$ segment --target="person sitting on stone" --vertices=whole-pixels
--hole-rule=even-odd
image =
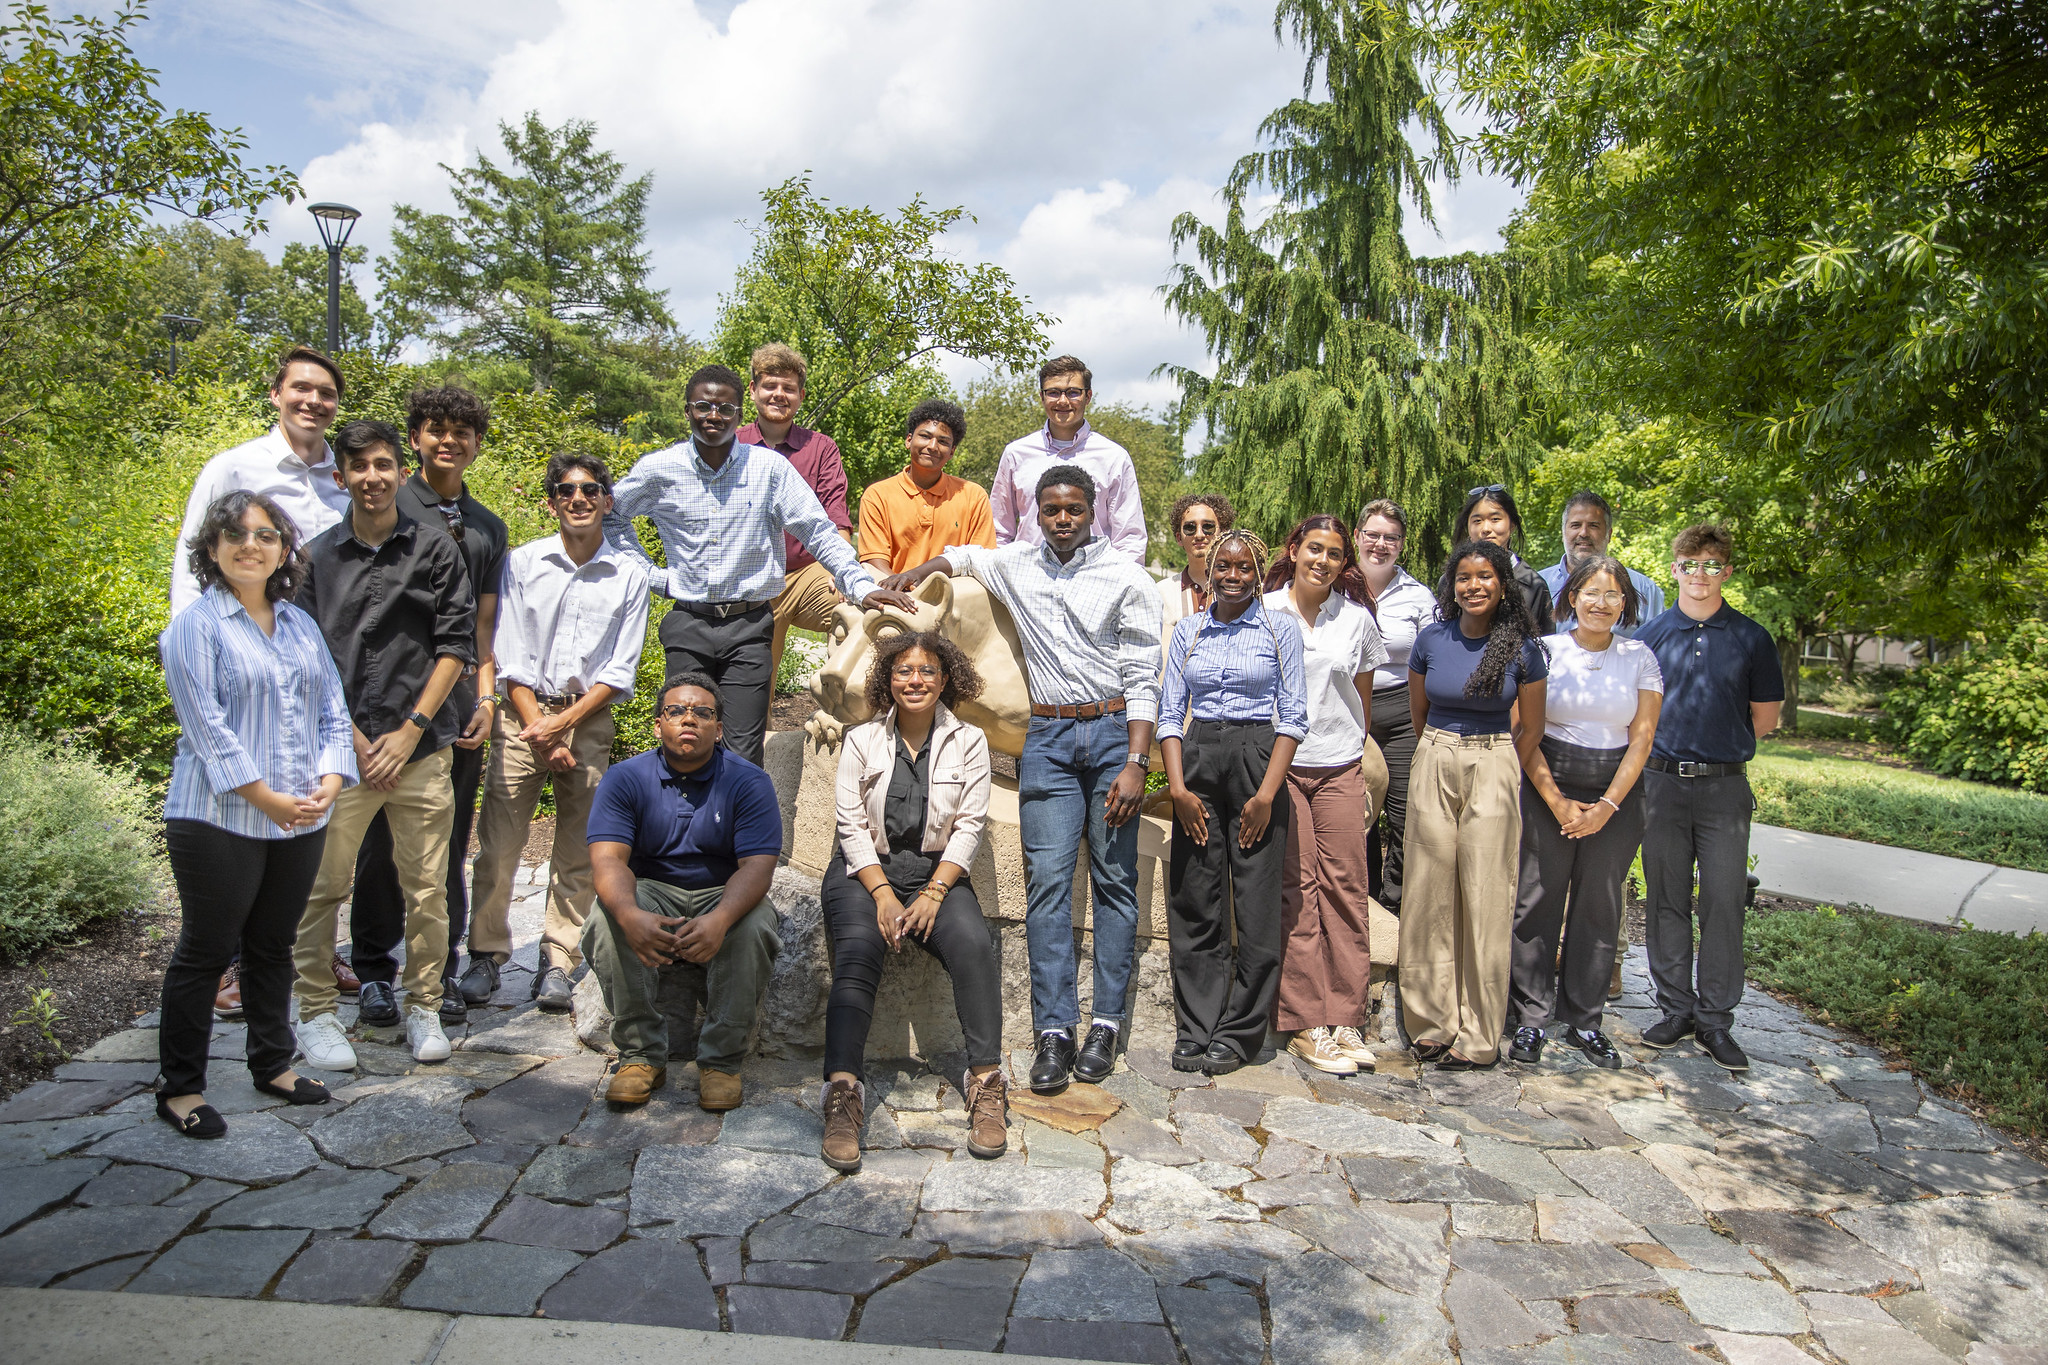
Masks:
[[[776,793],[765,771],[721,745],[724,704],[716,684],[705,674],[685,671],[667,679],[658,698],[655,724],[658,747],[611,766],[600,783],[587,822],[588,845],[600,914],[589,917],[580,941],[613,1019],[610,1035],[619,1055],[605,1097],[614,1103],[643,1104],[667,1084],[668,1027],[658,1001],[663,969],[685,962],[703,967],[705,1016],[697,1047],[700,1108],[716,1112],[739,1107],[746,1042],[780,945],[777,913],[766,897],[781,848],[782,824]]]
[[[991,787],[989,749],[983,731],[958,719],[951,707],[980,694],[982,681],[962,649],[938,633],[918,632],[890,636],[877,644],[866,683],[867,698],[877,717],[846,732],[837,771],[836,806],[839,846],[825,871],[820,895],[833,947],[833,982],[826,1018],[823,1161],[842,1172],[860,1168],[865,1095],[860,1077],[886,950],[899,953],[907,938],[938,959],[952,979],[956,1011],[965,1041],[969,1152],[990,1160],[1006,1151],[1006,1080],[1001,1071],[1001,977],[989,930],[968,875],[983,835]]]

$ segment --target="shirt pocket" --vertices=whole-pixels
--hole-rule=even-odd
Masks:
[[[966,779],[965,771],[956,767],[931,773],[928,779],[928,811],[940,812],[940,822],[948,834],[964,802]]]

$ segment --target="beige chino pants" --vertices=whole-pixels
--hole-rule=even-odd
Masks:
[[[1521,770],[1511,735],[1465,736],[1428,726],[1419,739],[1411,771],[1404,857],[1404,884],[1399,945],[1399,992],[1407,1032],[1414,1043],[1445,1045],[1470,1062],[1488,1064],[1496,1059],[1505,1018],[1521,827],[1519,796]]]
[[[771,601],[771,613],[774,623],[771,668],[778,673],[785,652],[788,632],[793,627],[828,633],[833,623],[833,610],[842,599],[829,570],[820,562],[814,561],[802,569],[786,575],[784,589]]]
[[[508,912],[514,884],[543,784],[552,782],[556,811],[540,966],[572,971],[582,958],[580,939],[596,895],[586,839],[587,820],[599,782],[609,766],[616,725],[609,705],[586,718],[566,734],[576,766],[568,772],[552,772],[530,746],[516,737],[522,726],[514,715],[500,714],[484,781],[478,855],[472,869],[472,911],[468,943],[472,958],[488,954],[502,964],[512,953]],[[565,708],[543,704],[543,714],[554,714]]]

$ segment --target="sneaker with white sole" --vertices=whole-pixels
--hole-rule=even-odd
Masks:
[[[1336,1075],[1352,1075],[1358,1072],[1358,1063],[1340,1052],[1327,1026],[1298,1031],[1289,1045],[1289,1052],[1321,1071]]]
[[[1348,1026],[1332,1028],[1331,1035],[1338,1052],[1356,1063],[1360,1071],[1372,1071],[1375,1066],[1375,1057],[1364,1040],[1360,1029]]]
[[[414,1006],[407,1009],[406,1030],[408,1043],[415,1060],[422,1062],[438,1062],[447,1060],[452,1055],[452,1049],[443,1028],[437,1011]]]
[[[357,1057],[335,1013],[329,1012],[292,1025],[294,1037],[309,1066],[319,1070],[338,1071],[354,1070],[357,1065]]]

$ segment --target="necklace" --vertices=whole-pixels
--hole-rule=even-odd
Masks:
[[[1608,645],[1597,652],[1588,648],[1579,639],[1574,631],[1574,641],[1589,658],[1588,671],[1604,671],[1605,660],[1612,651],[1614,643],[1611,635]]]

